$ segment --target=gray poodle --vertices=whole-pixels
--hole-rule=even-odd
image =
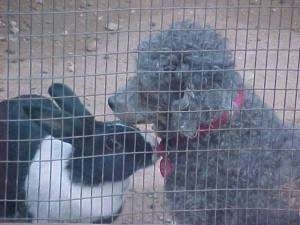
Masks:
[[[300,132],[283,125],[272,109],[268,108],[254,93],[243,86],[243,80],[234,69],[234,60],[226,45],[226,40],[210,28],[200,26],[187,22],[173,24],[169,29],[152,36],[149,40],[142,42],[138,48],[137,75],[113,96],[109,97],[109,105],[120,118],[129,123],[152,123],[155,131],[162,140],[157,149],[162,156],[161,171],[165,178],[167,205],[176,222],[180,224],[215,225],[287,225],[300,225]]]

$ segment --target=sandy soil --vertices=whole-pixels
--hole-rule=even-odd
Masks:
[[[230,46],[235,52],[236,68],[244,78],[248,86],[255,89],[269,105],[274,107],[285,122],[300,123],[298,86],[300,45],[300,2],[289,0],[208,0],[204,1],[156,0],[105,0],[101,1],[91,0],[72,0],[68,1],[50,0],[24,0],[20,6],[17,1],[0,0],[0,100],[26,93],[31,93],[47,95],[47,88],[51,82],[64,82],[72,86],[91,111],[101,120],[113,120],[114,116],[107,106],[107,97],[126,82],[129,76],[135,76],[135,66],[136,48],[139,42],[154,32],[167,27],[173,21],[188,19],[197,21],[197,23],[210,25],[215,28],[229,39]],[[123,212],[115,223],[158,224],[171,222],[163,207],[163,181],[156,166],[135,174],[132,187],[127,195]],[[113,32],[106,29],[108,23],[112,26]]]

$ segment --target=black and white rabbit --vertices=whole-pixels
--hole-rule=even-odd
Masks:
[[[28,216],[25,204],[26,195],[25,180],[28,174],[28,170],[35,154],[40,148],[40,144],[51,134],[44,127],[49,129],[52,127],[53,134],[58,135],[62,133],[60,126],[66,123],[60,123],[64,117],[68,118],[72,115],[64,115],[62,112],[51,100],[41,96],[35,95],[25,95],[18,97],[0,102],[0,174],[0,195],[1,199],[0,204],[0,214],[1,218],[22,217],[26,218]],[[42,126],[41,121],[35,121],[30,118],[39,118],[40,115],[44,120],[44,126]],[[53,117],[52,124],[48,124],[50,120],[51,116]],[[70,124],[70,122],[65,124]]]
[[[7,184],[3,181],[6,192],[5,199],[10,199],[3,206],[4,210],[0,215],[10,217],[16,216],[28,217],[32,220],[43,219],[51,222],[55,221],[92,222],[110,223],[121,210],[123,202],[123,194],[129,186],[131,175],[138,169],[147,167],[153,163],[152,156],[153,150],[151,145],[138,130],[120,123],[104,123],[96,120],[86,109],[70,88],[62,84],[54,84],[48,89],[59,108],[51,100],[40,96],[23,96],[1,102],[0,107],[1,116],[0,121],[1,151],[7,152],[3,161],[7,159],[12,162],[5,165],[7,177],[6,178]]]

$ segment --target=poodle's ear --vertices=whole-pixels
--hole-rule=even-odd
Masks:
[[[49,87],[48,92],[63,111],[65,111],[75,116],[92,116],[91,114],[85,107],[80,100],[72,90],[67,85],[60,83],[54,83]]]
[[[189,110],[190,104],[190,99],[193,98],[194,98],[194,94],[193,94],[192,90],[186,90],[184,93],[183,97],[177,100],[175,100],[171,103],[172,105],[172,111],[185,111]]]

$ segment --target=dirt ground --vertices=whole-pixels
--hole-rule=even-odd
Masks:
[[[300,42],[300,1],[296,0],[184,0],[84,0],[72,0],[68,1],[56,0],[11,0],[0,0],[0,100],[26,93],[47,95],[47,88],[53,82],[64,82],[73,87],[89,109],[101,120],[107,121],[115,119],[111,111],[107,106],[107,97],[114,93],[118,87],[123,85],[129,77],[135,75],[136,48],[139,42],[154,33],[169,26],[172,22],[185,19],[194,20],[198,23],[212,26],[229,39],[230,47],[235,52],[236,68],[244,78],[249,88],[254,88],[269,105],[274,107],[284,122],[300,123],[299,105],[300,101],[298,89]],[[124,209],[116,224],[155,224],[170,223],[170,217],[165,213],[163,197],[163,180],[156,166],[135,174],[132,187],[126,195]]]

